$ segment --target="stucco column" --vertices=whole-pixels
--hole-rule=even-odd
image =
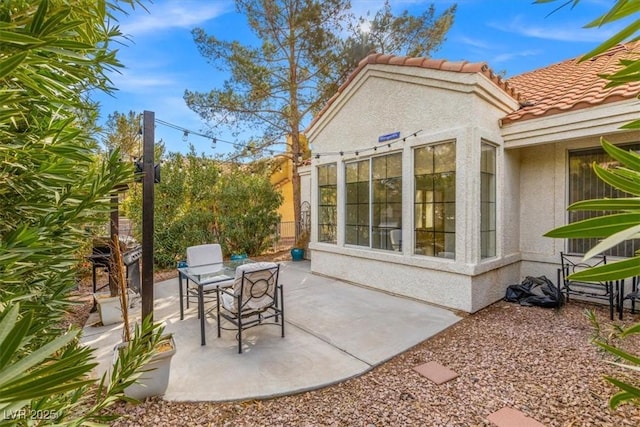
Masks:
[[[479,235],[480,225],[480,198],[479,194],[480,184],[480,167],[481,147],[480,136],[478,132],[469,126],[462,131],[456,143],[456,261],[467,264],[477,264],[479,259],[480,239]]]

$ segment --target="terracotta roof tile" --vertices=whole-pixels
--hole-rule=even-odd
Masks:
[[[585,108],[601,104],[620,101],[636,97],[640,92],[640,82],[633,82],[617,87],[605,88],[606,82],[600,75],[613,73],[619,69],[620,58],[640,57],[640,41],[617,46],[587,61],[580,62],[579,57],[516,76],[506,80],[494,73],[485,62],[472,63],[465,61],[452,62],[447,60],[418,57],[410,57],[380,54],[371,54],[364,58],[312,121],[309,127],[313,126],[345,89],[368,64],[382,64],[396,66],[404,66],[465,73],[481,73],[506,93],[522,105],[520,109],[509,114],[503,119],[503,123],[508,123]]]
[[[640,41],[623,45],[619,45],[589,60],[581,62],[579,57],[555,64],[510,78],[507,83],[516,88],[521,97],[522,108],[508,115],[503,119],[503,123],[508,123],[580,109],[602,104],[634,98],[640,93],[640,82],[631,82],[623,85],[610,88],[605,88],[607,81],[599,76],[603,74],[612,74],[620,68],[619,60],[627,58],[640,58]]]

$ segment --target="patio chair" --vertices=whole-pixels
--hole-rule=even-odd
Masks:
[[[568,302],[571,295],[580,297],[584,299],[606,300],[609,306],[610,318],[614,320],[614,310],[618,310],[621,316],[622,314],[619,304],[619,293],[620,283],[617,281],[595,282],[588,282],[571,280],[567,277],[573,273],[601,265],[606,264],[607,260],[605,256],[594,258],[592,262],[575,261],[571,256],[561,252],[561,268],[558,269],[558,292],[565,294],[566,301]]]
[[[622,301],[620,309],[623,310],[623,305],[625,300],[631,300],[631,314],[635,314],[636,307],[635,307],[637,298],[640,299],[640,289],[639,291],[640,277],[635,275],[632,279],[632,287],[631,292],[625,295]]]
[[[206,244],[187,247],[187,265],[190,267],[196,267],[211,264],[220,263],[220,269],[223,269],[223,259],[222,250],[220,244]],[[198,294],[198,285],[191,282],[186,277],[186,291],[184,294],[186,298],[186,307],[189,308],[189,303],[192,298],[197,302]],[[216,296],[216,290],[219,284],[212,284],[203,286],[203,292],[205,301],[212,301]],[[181,310],[181,319],[184,313]],[[199,311],[198,316],[201,316]]]
[[[218,289],[217,317],[218,337],[221,337],[221,329],[232,329],[237,331],[238,353],[242,353],[242,334],[244,330],[261,325],[279,325],[281,329],[281,336],[285,337],[284,322],[283,287],[278,282],[280,265],[272,262],[259,262],[239,266],[236,270],[234,283],[232,287]],[[225,319],[232,324],[234,328],[222,328],[221,323],[221,317]]]
[[[393,251],[401,251],[402,249],[402,230],[398,229],[394,229],[389,232],[389,236],[391,244]]]

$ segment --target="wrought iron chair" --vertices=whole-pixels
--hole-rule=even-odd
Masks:
[[[188,247],[186,252],[187,254],[187,265],[190,267],[196,267],[206,265],[219,263],[222,270],[223,266],[223,259],[222,250],[220,244],[206,244]],[[186,291],[184,294],[186,298],[186,307],[189,308],[189,303],[192,298],[196,301],[198,297],[198,286],[185,277],[186,281]],[[205,301],[212,301],[217,296],[216,289],[221,284],[217,283],[216,284],[204,285],[203,290]],[[183,318],[183,313],[181,310],[181,318]],[[200,312],[198,312],[198,317],[200,316]]]
[[[611,321],[614,319],[614,310],[618,310],[621,315],[619,295],[620,283],[617,281],[595,282],[588,282],[571,280],[567,277],[573,273],[601,265],[606,264],[607,260],[605,256],[594,258],[592,262],[585,262],[573,260],[570,255],[561,252],[561,268],[558,269],[558,293],[564,293],[567,303],[571,295],[582,297],[584,299],[589,299],[604,300],[608,302]]]
[[[625,300],[631,300],[631,313],[635,315],[636,305],[636,300],[640,298],[640,289],[639,291],[640,277],[635,275],[632,279],[632,288],[630,293],[624,295],[621,305],[621,310],[623,309],[623,305]]]
[[[217,318],[218,332],[218,337],[221,337],[221,329],[230,329],[237,330],[238,353],[242,353],[242,335],[243,331],[255,326],[270,324],[281,326],[281,336],[285,337],[284,322],[283,287],[278,282],[280,265],[272,262],[259,262],[239,266],[236,271],[233,287],[223,288],[218,288]],[[233,328],[222,328],[221,323],[221,317],[233,324]]]

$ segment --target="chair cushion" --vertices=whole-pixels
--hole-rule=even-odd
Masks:
[[[220,244],[206,244],[187,247],[187,264],[191,267],[195,267],[203,265],[218,263],[218,262],[223,263],[223,258]]]
[[[242,284],[243,273],[247,273],[247,277],[251,279],[254,282],[264,278],[265,287],[267,284],[267,280],[272,277],[271,271],[265,269],[271,269],[278,268],[278,264],[271,262],[255,262],[257,263],[244,264],[237,267],[235,274],[235,278],[233,282],[233,292],[235,296],[239,295]],[[259,309],[272,301],[273,295],[266,295],[261,298],[252,298],[246,306],[247,309]],[[237,299],[228,294],[222,294],[222,303],[225,308],[232,312],[237,312],[237,308],[235,303]],[[249,274],[260,270],[267,270],[254,274]],[[273,284],[275,288],[276,283]]]
[[[229,279],[227,280],[203,285],[203,292],[206,292],[205,293],[214,291],[219,287],[231,287],[234,283],[234,279]],[[189,284],[189,288],[197,290],[199,286],[190,281]]]

